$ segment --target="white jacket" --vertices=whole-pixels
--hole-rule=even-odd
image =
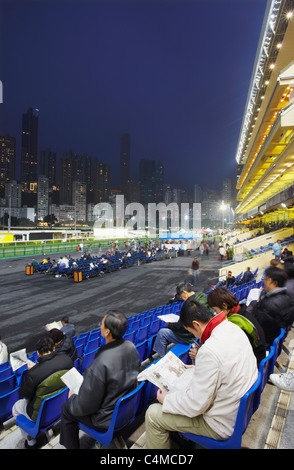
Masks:
[[[239,405],[240,399],[251,387],[258,377],[257,362],[248,338],[241,328],[226,320],[225,320],[214,328],[210,336],[198,351],[195,366],[190,383],[183,390],[167,393],[163,403],[163,412],[184,415],[192,418],[201,415],[210,427],[224,439],[229,438],[233,432]]]

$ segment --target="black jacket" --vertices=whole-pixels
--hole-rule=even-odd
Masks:
[[[260,298],[257,302],[252,302],[249,307],[255,317],[263,329],[267,345],[271,345],[276,337],[280,334],[280,328],[286,328],[292,324],[294,320],[294,305],[293,300],[288,293],[286,287],[281,287],[268,292],[262,291]]]
[[[97,353],[93,362],[84,372],[84,379],[79,391],[78,395],[75,394],[71,396],[68,403],[70,413],[75,416],[91,416],[92,426],[107,430],[110,423],[113,411],[117,400],[137,387],[137,378],[140,368],[140,357],[133,343],[121,339],[101,346]]]
[[[67,335],[66,334],[64,338],[56,347],[55,345],[55,350],[57,354],[67,354],[74,362],[76,358],[77,360],[77,351],[73,340],[71,336]]]
[[[69,356],[62,354],[57,354],[55,351],[50,354],[41,356],[38,359],[38,363],[26,372],[26,375],[23,383],[20,388],[19,393],[20,398],[24,398],[28,399],[27,412],[30,417],[32,417],[34,412],[34,418],[37,411],[35,406],[35,402],[37,398],[36,394],[38,389],[44,381],[57,372],[64,370],[67,371],[73,367],[73,363]],[[48,385],[48,393],[53,394],[62,387],[59,380],[58,383],[51,381]]]

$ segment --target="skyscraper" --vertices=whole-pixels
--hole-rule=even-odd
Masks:
[[[156,202],[156,160],[141,159],[139,167],[140,191],[140,202],[144,205],[149,203]]]
[[[5,184],[15,179],[15,170],[16,148],[16,139],[8,135],[3,135],[5,136],[0,136],[0,197],[4,197]]]
[[[22,119],[22,128],[21,151],[21,180],[24,184],[25,189],[29,189],[29,183],[37,183],[37,169],[38,137],[38,109],[29,108],[27,113],[23,114]]]
[[[39,174],[48,178],[49,182],[49,187],[50,189],[54,186],[56,185],[56,153],[52,152],[50,148],[48,148],[48,149],[40,151],[40,170]]]
[[[126,192],[127,188],[128,182],[130,179],[130,134],[126,133],[121,135],[120,146],[120,188],[123,194]]]
[[[37,199],[37,218],[38,220],[42,220],[48,215],[49,203],[49,179],[43,176],[38,177]]]
[[[93,181],[94,203],[96,204],[102,202],[107,202],[110,195],[111,185],[110,187],[111,175],[111,165],[100,162],[95,161],[93,164]]]

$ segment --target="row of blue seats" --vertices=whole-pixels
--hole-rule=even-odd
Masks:
[[[274,370],[275,361],[281,352],[283,342],[287,334],[285,330],[281,329],[281,333],[275,340],[269,351],[268,356],[260,363],[257,380],[241,399],[233,434],[229,439],[221,441],[190,433],[181,433],[182,436],[195,442],[206,448],[216,448],[241,449],[242,436],[246,429],[253,415],[259,407],[263,390],[268,380],[269,376]],[[142,381],[135,390],[121,398],[117,401],[108,430],[102,433],[79,422],[79,428],[94,439],[106,447],[110,444],[113,439],[134,422],[135,419],[145,412],[149,405],[153,402],[156,397],[157,389],[152,383]],[[61,410],[62,405],[68,398],[69,389],[65,388],[63,390],[44,400],[40,409],[37,421],[33,422],[29,420],[23,415],[18,416],[16,422],[21,428],[34,438],[39,434],[51,427],[60,420]],[[180,344],[173,347],[172,350],[185,364],[189,362],[189,352],[190,346]]]
[[[179,313],[182,303],[178,302],[170,305],[166,305],[151,309],[128,318],[129,327],[125,337],[134,343],[140,355],[141,362],[144,362],[151,354],[154,341],[158,331],[165,323],[158,319],[157,316],[172,313]],[[0,364],[0,423],[11,416],[11,410],[14,403],[18,398],[18,391],[27,370],[26,364],[14,372],[9,362]],[[100,328],[96,328],[90,331],[82,333],[77,337],[73,338],[77,349],[79,358],[75,362],[75,367],[82,373],[93,361],[98,350],[104,343],[104,339],[101,334]],[[34,362],[39,358],[35,350],[28,358]],[[143,327],[138,326],[138,322]]]
[[[72,277],[74,271],[79,271],[83,273],[83,278],[87,278],[97,276],[105,272],[112,272],[121,268],[126,268],[132,266],[138,262],[150,262],[165,258],[164,252],[157,252],[149,257],[143,250],[139,252],[132,252],[132,255],[128,257],[127,253],[123,252],[113,255],[109,255],[95,256],[90,259],[80,258],[69,260],[69,267],[60,269],[59,265],[49,270],[51,263],[40,263],[34,266],[34,272],[39,273],[46,273],[54,275],[58,274],[69,277]],[[102,257],[108,260],[107,264],[102,263]],[[90,265],[94,263],[94,267]]]
[[[268,243],[268,244],[264,246],[260,246],[259,248],[251,249],[250,252],[255,256],[265,253],[271,250],[272,250],[273,243]],[[290,244],[293,243],[294,243],[294,236],[288,236],[281,240],[281,245],[285,247]]]

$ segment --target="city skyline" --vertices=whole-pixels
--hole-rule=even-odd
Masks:
[[[234,175],[236,163],[234,157],[259,35],[267,1],[258,0],[233,2],[169,1],[128,2],[109,1],[77,2],[62,1],[37,3],[26,0],[22,2],[4,0],[0,5],[1,19],[0,78],[3,84],[3,102],[0,106],[0,134],[9,134],[15,137],[19,172],[21,116],[29,107],[39,108],[39,138],[38,153],[49,148],[56,153],[59,161],[64,152],[71,150],[80,155],[84,153],[113,166],[113,188],[119,188],[120,137],[128,132],[131,136],[130,165],[135,171],[131,178],[138,179],[140,158],[161,161],[165,170],[165,182],[175,187],[192,187],[195,183],[219,188],[224,177]],[[11,62],[10,57],[18,58]]]

